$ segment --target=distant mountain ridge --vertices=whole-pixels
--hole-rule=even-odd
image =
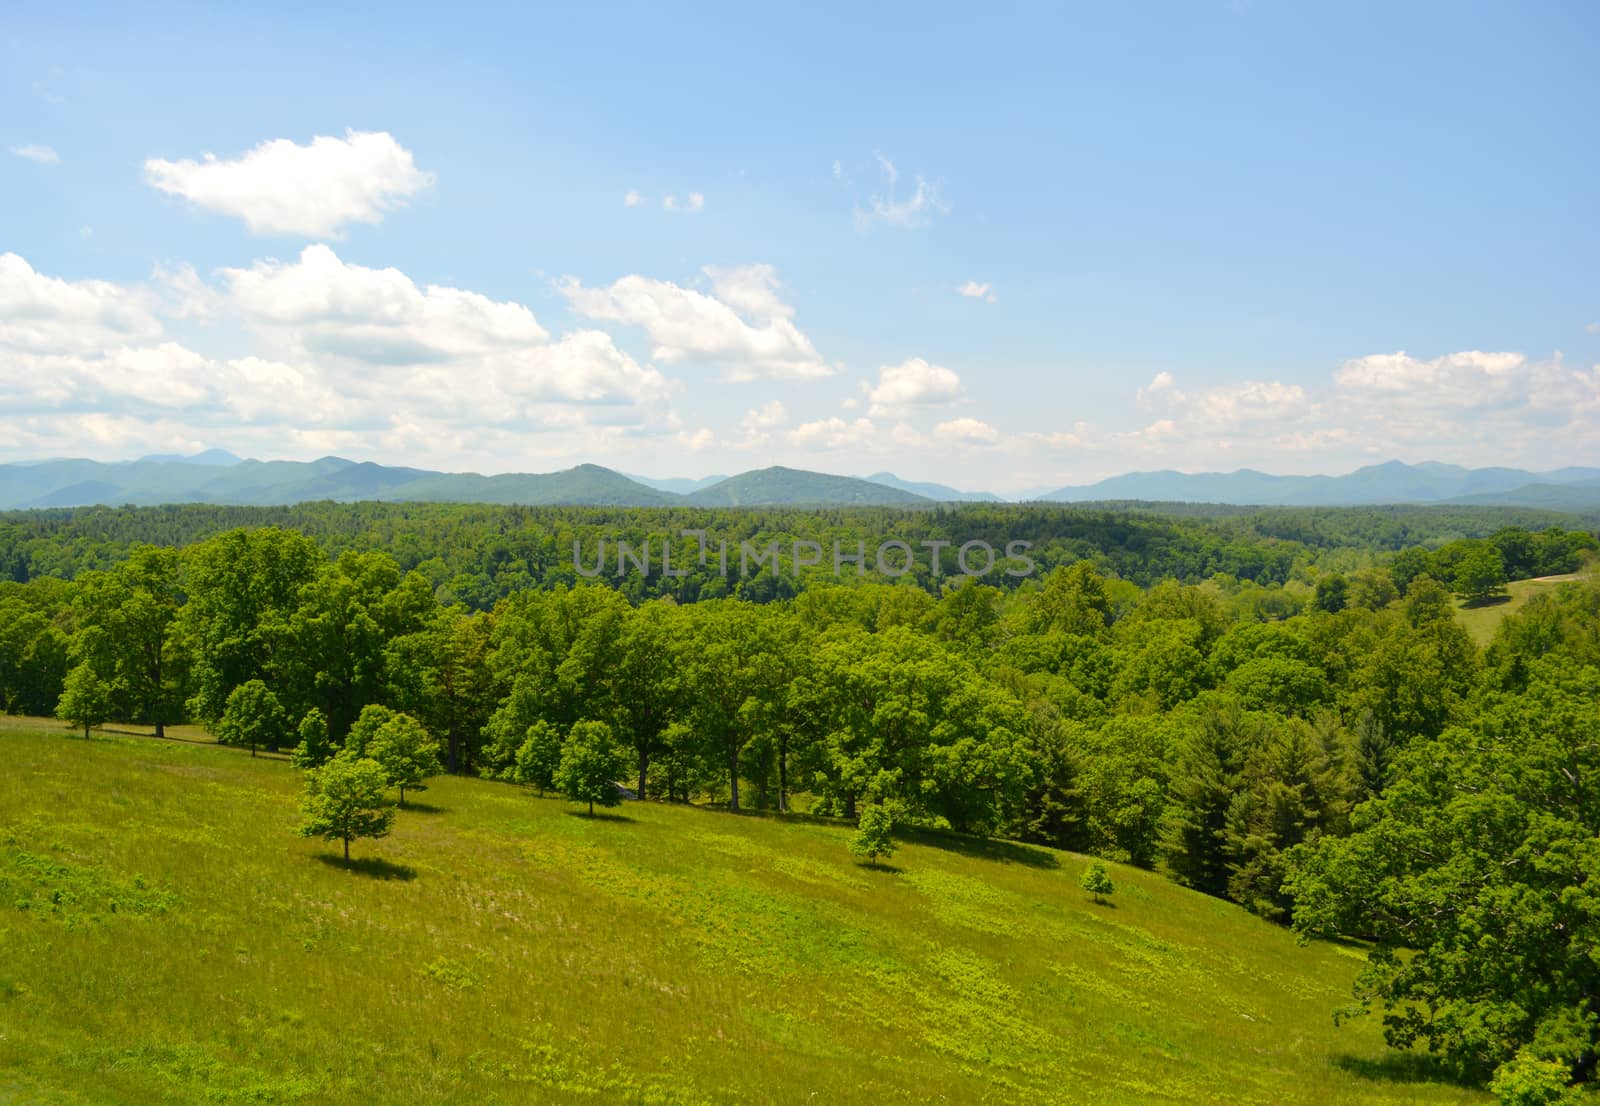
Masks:
[[[1470,504],[1524,506],[1563,506],[1557,509],[1582,510],[1600,508],[1600,468],[1570,468],[1544,473],[1501,467],[1474,469],[1434,462],[1411,465],[1392,460],[1343,475],[1278,476],[1244,468],[1230,473],[1182,473],[1171,470],[1123,474],[1088,485],[1062,487],[1039,497],[1042,501],[1065,502],[1123,501],[1130,500],[1273,506],[1355,506],[1385,504]]]
[[[475,502],[537,506],[701,507],[822,506],[915,506],[943,502],[1005,502],[990,492],[963,492],[944,484],[906,481],[884,471],[860,478],[775,466],[725,477],[669,478],[632,477],[592,463],[550,473],[450,473],[326,457],[311,462],[242,460],[219,449],[191,456],[152,455],[136,461],[109,463],[76,458],[0,464],[0,509],[183,503],[272,506],[319,500]],[[1226,473],[1135,472],[1086,485],[1062,487],[1035,497],[1037,501],[1071,503],[1119,501],[1214,503],[1249,506],[1360,506],[1384,504],[1442,504],[1520,506],[1579,512],[1600,511],[1600,468],[1571,467],[1544,473],[1508,468],[1469,469],[1447,464],[1386,462],[1340,476],[1280,476],[1247,469]]]

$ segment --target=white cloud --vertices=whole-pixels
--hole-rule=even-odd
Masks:
[[[0,255],[0,347],[43,353],[71,352],[100,349],[109,346],[152,341],[160,336],[163,328],[153,311],[154,298],[146,289],[125,287],[97,279],[71,282],[37,273],[22,256],[9,252]]]
[[[997,302],[997,297],[992,290],[991,284],[987,282],[981,283],[973,280],[969,280],[957,289],[959,295],[968,298],[979,299],[992,304]]]
[[[836,416],[799,425],[787,433],[787,438],[791,444],[808,450],[823,451],[871,449],[875,444],[878,433],[876,426],[864,417],[848,422]]]
[[[1001,442],[1001,434],[995,427],[983,421],[969,417],[962,417],[937,424],[933,432],[936,439],[950,444],[976,446],[993,446]]]
[[[697,212],[703,209],[705,205],[705,199],[704,194],[697,192],[690,192],[681,200],[676,195],[670,194],[663,197],[662,204],[664,210],[671,212]]]
[[[9,151],[15,156],[44,165],[55,165],[60,163],[61,159],[59,153],[49,145],[35,144],[28,144],[9,147]]]
[[[712,280],[715,296],[748,318],[762,320],[793,317],[794,308],[782,302],[778,294],[781,285],[774,267],[768,263],[731,267],[705,266],[702,271]]]
[[[1600,322],[1594,322],[1586,325],[1585,331],[1590,334],[1600,334]]]
[[[737,444],[742,448],[749,448],[765,444],[775,432],[788,424],[789,414],[782,401],[772,400],[759,408],[747,410],[740,420],[740,437]]]
[[[897,185],[900,175],[894,163],[882,153],[876,153],[876,158],[886,185],[885,194],[871,196],[865,209],[858,206],[855,212],[855,223],[858,230],[866,231],[879,224],[907,229],[913,229],[926,225],[934,215],[949,213],[949,204],[940,193],[937,186],[928,182],[920,175],[916,176],[911,195],[901,198],[897,196]]]
[[[308,352],[336,354],[374,363],[418,363],[511,350],[544,342],[549,336],[527,307],[455,288],[432,285],[419,289],[409,277],[393,268],[379,270],[345,263],[327,245],[306,246],[296,263],[258,262],[249,269],[226,269],[221,272],[232,304],[246,320],[265,325],[295,327]]]
[[[186,198],[200,207],[242,219],[253,234],[337,238],[351,222],[378,223],[383,215],[432,183],[434,175],[417,169],[413,155],[386,132],[350,132],[343,138],[317,136],[305,147],[286,139],[269,140],[233,160],[221,160],[208,152],[201,161],[151,158],[144,163],[147,182],[161,191]]]
[[[575,312],[588,318],[642,327],[652,344],[652,358],[670,364],[694,359],[721,366],[725,380],[740,381],[759,379],[803,379],[827,376],[834,371],[818,354],[807,337],[791,321],[792,310],[775,299],[776,277],[767,266],[707,270],[714,280],[741,300],[743,313],[722,299],[668,282],[637,275],[624,276],[606,288],[587,288],[571,277],[559,286]]]
[[[623,198],[623,204],[627,207],[634,207],[638,206],[642,203],[644,198],[638,190],[634,189],[629,189],[625,194]]]
[[[525,307],[459,289],[417,285],[402,273],[344,264],[328,247],[312,246],[294,263],[261,262],[247,269],[224,270],[214,288],[185,268],[157,276],[166,293],[96,281],[70,282],[38,274],[21,257],[0,254],[0,389],[8,398],[6,454],[59,453],[77,444],[121,442],[142,423],[151,442],[182,439],[244,448],[257,441],[263,454],[350,449],[365,457],[381,450],[412,463],[431,453],[459,466],[464,457],[485,456],[503,470],[506,458],[565,449],[566,456],[636,439],[682,432],[670,401],[676,385],[653,367],[640,366],[600,330],[578,330],[552,340]],[[221,324],[222,342],[248,340],[248,353],[206,352],[166,337],[156,311],[180,317],[195,300],[190,316]]]
[[[870,406],[869,413],[875,416],[890,413],[902,408],[945,405],[959,400],[963,391],[958,373],[945,367],[932,364],[921,358],[911,358],[897,365],[881,366],[877,385],[864,385]]]

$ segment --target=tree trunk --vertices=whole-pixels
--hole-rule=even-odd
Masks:
[[[729,809],[733,812],[740,811],[739,796],[739,756],[737,743],[730,740],[728,744],[728,763],[730,775],[730,796]]]
[[[448,770],[452,775],[458,772],[458,759],[459,739],[453,723],[447,732],[447,750]]]
[[[404,785],[400,785],[399,790],[399,806],[403,809],[405,806],[405,790]]]
[[[852,821],[856,819],[857,815],[857,808],[856,795],[852,792],[848,792],[845,798],[845,803],[844,816]]]
[[[350,838],[347,832],[343,837],[344,863],[348,868],[350,862]]]
[[[592,817],[594,813],[594,807],[593,800],[590,800],[588,804],[588,815]]]
[[[778,753],[778,809],[780,813],[788,813],[787,792],[787,736],[780,737]]]
[[[90,723],[86,721],[84,731],[85,740],[90,741]]]
[[[638,756],[638,780],[637,799],[643,802],[646,798],[646,784],[649,755],[648,750],[640,749]]]
[[[164,722],[158,720],[155,724],[155,737],[160,738],[165,738]]]

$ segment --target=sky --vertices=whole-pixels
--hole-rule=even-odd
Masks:
[[[1600,6],[1589,4],[1256,3],[406,6],[26,5],[0,20],[0,461],[76,456],[115,460],[217,448],[265,459],[338,456],[456,471],[551,471],[584,462],[663,477],[730,473],[776,464],[847,474],[883,472],[1009,495],[1146,469],[1342,472],[1387,459],[1543,468],[1600,464],[1600,76]]]

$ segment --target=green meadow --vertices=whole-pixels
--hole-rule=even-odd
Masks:
[[[1505,597],[1487,603],[1470,605],[1459,599],[1455,600],[1457,617],[1477,645],[1485,648],[1493,641],[1496,631],[1506,617],[1519,611],[1536,595],[1552,592],[1562,584],[1585,580],[1589,577],[1589,573],[1573,573],[1513,581],[1504,586]]]
[[[354,868],[339,864],[336,847],[296,836],[300,775],[284,761],[188,740],[99,734],[88,743],[50,722],[6,719],[0,744],[0,1101],[47,1104],[174,1103],[638,1103],[642,1104],[1059,1103],[1379,1104],[1484,1102],[1482,1095],[1429,1081],[1425,1063],[1387,1051],[1371,1018],[1335,1027],[1329,1013],[1349,1000],[1359,949],[1310,945],[1224,901],[1181,889],[1158,874],[1111,865],[1115,894],[1098,906],[1080,889],[1081,856],[951,835],[912,837],[879,869],[853,862],[842,824],[637,802],[591,819],[563,801],[506,785],[461,778],[436,779],[384,840],[356,842]]]

